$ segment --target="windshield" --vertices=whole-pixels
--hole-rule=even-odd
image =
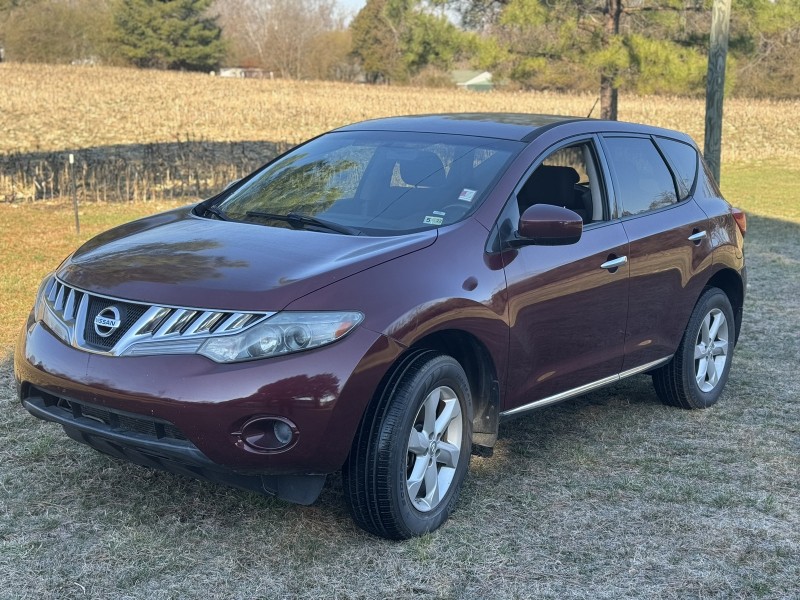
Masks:
[[[393,235],[432,228],[453,223],[463,218],[478,206],[511,159],[525,145],[519,142],[455,135],[360,131],[328,133],[297,148],[260,170],[243,183],[224,194],[215,207],[221,218],[262,223],[275,226],[308,228],[313,230],[372,235]]]

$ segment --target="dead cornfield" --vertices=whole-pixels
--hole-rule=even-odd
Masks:
[[[279,80],[227,79],[207,75],[93,67],[5,64],[0,69],[0,200],[50,199],[74,192],[80,200],[147,200],[205,196],[264,162],[283,149],[329,129],[355,121],[392,115],[449,112],[520,112],[586,116],[597,100],[590,94],[497,91],[481,93],[452,89],[430,89]],[[800,101],[729,99],[725,106],[723,162],[727,164],[792,163],[800,134],[795,117],[800,111]],[[621,94],[620,119],[684,130],[702,144],[704,100],[695,98],[641,97]]]

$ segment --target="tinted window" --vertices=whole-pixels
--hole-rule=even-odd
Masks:
[[[467,136],[400,132],[334,132],[322,136],[299,147],[265,167],[242,185],[229,191],[218,207],[228,218],[257,222],[275,226],[292,226],[284,221],[259,216],[255,213],[267,213],[276,216],[299,213],[351,228],[365,234],[388,235],[433,228],[458,221],[478,206],[510,160],[524,147],[522,143]]]
[[[614,173],[618,200],[621,204],[622,216],[629,216],[664,207],[677,202],[677,197],[673,180],[666,164],[650,139],[642,138],[609,137],[605,139],[609,162]]]
[[[687,198],[693,187],[697,172],[698,158],[696,150],[690,145],[674,140],[663,138],[658,138],[658,144],[667,156],[670,161],[677,172],[677,176],[682,188],[681,199]]]
[[[530,176],[516,195],[520,214],[533,204],[551,204],[565,207],[574,211],[587,223],[604,220],[606,214],[594,153],[590,143],[582,143],[557,150],[546,157],[541,164]]]

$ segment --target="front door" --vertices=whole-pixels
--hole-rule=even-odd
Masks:
[[[530,205],[538,203],[556,204],[574,210],[585,220],[582,238],[575,244],[560,246],[526,246],[504,252],[508,297],[508,317],[511,331],[505,412],[617,375],[621,371],[628,306],[629,267],[627,262],[628,240],[623,226],[609,207],[608,198],[594,143],[590,138],[553,151],[522,183],[507,210],[511,222]]]

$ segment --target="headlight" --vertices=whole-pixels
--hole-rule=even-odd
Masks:
[[[51,273],[44,278],[41,283],[37,293],[33,309],[34,316],[36,321],[41,321],[43,318],[45,303],[46,291],[50,289],[51,284],[53,283],[54,279]]]
[[[236,335],[213,337],[206,340],[196,352],[218,362],[236,362],[278,356],[290,353],[312,349],[332,343],[342,338],[355,328],[363,319],[363,314],[356,312],[283,312],[270,317],[261,323]]]

